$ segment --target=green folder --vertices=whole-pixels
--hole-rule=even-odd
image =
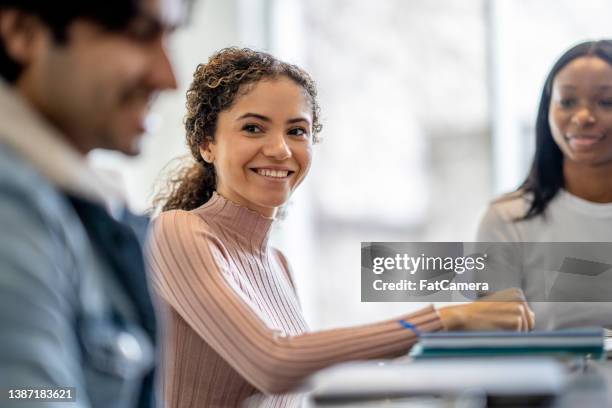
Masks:
[[[552,331],[536,331],[523,333],[513,332],[453,332],[427,333],[422,335],[418,343],[411,349],[410,356],[416,359],[451,357],[516,356],[553,356],[561,358],[584,357],[594,359],[601,359],[605,358],[604,343],[604,330],[600,328],[583,328]]]

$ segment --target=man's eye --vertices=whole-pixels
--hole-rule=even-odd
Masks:
[[[132,20],[126,29],[126,34],[136,41],[143,42],[150,42],[160,37],[163,33],[163,27],[161,23],[152,18],[144,17],[138,17]]]
[[[258,126],[253,124],[248,124],[244,126],[243,126],[242,130],[247,131],[245,132],[255,134],[262,133],[262,129]]]

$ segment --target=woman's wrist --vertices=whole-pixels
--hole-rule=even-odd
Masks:
[[[443,328],[447,331],[456,330],[461,324],[461,318],[460,313],[456,313],[456,306],[447,306],[439,308],[436,306],[435,310],[442,324]]]

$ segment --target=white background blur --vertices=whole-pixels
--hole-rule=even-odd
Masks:
[[[541,86],[555,59],[569,46],[587,39],[612,38],[612,2],[603,0],[197,0],[189,26],[177,32],[171,43],[180,90],[161,96],[152,113],[153,130],[144,138],[142,156],[130,160],[108,152],[93,152],[91,160],[101,170],[118,175],[133,209],[141,212],[150,206],[153,188],[165,163],[186,152],[182,123],[185,93],[196,65],[206,61],[211,52],[232,44],[266,50],[309,71],[318,83],[324,123],[323,143],[315,147],[315,158],[311,174],[292,199],[288,218],[277,225],[272,242],[286,252],[292,265],[306,316],[314,329],[355,324],[391,317],[422,306],[414,303],[360,303],[360,241],[471,241],[481,212],[496,194],[514,189],[525,177],[532,153],[534,123]]]

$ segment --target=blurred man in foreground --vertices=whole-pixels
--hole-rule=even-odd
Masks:
[[[182,18],[181,0],[0,0],[0,393],[0,406],[57,406],[57,401],[77,401],[66,405],[77,407],[143,407],[152,405],[156,323],[146,281],[141,249],[133,229],[119,221],[126,214],[121,197],[113,186],[103,182],[86,166],[85,155],[95,147],[114,150],[136,156],[149,107],[157,92],[177,87],[165,46],[167,36]]]

